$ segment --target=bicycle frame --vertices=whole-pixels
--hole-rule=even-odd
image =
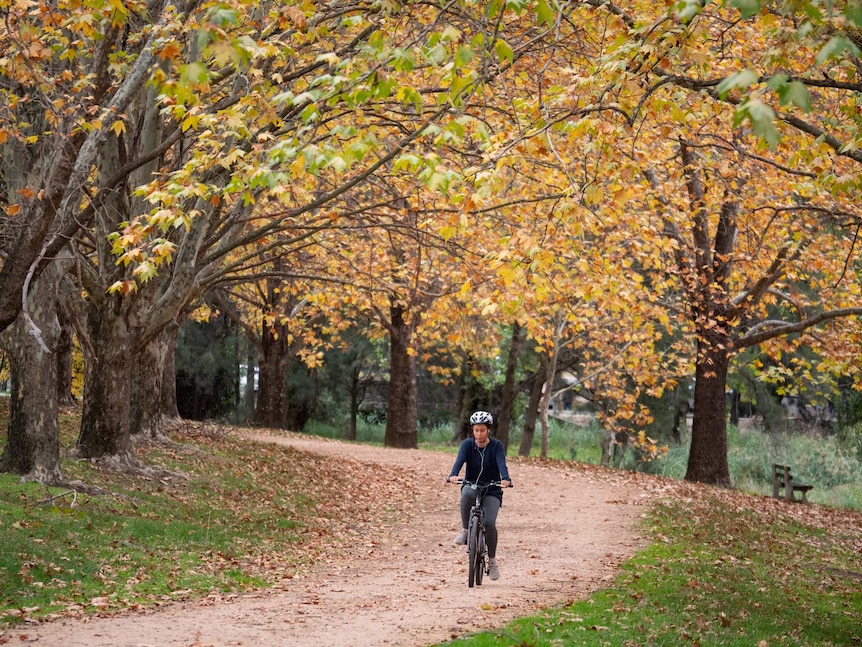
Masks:
[[[476,497],[475,502],[471,509],[467,543],[468,561],[468,587],[480,586],[486,569],[486,557],[487,551],[485,542],[484,513],[482,506],[482,501],[489,486],[479,486],[475,484],[470,484],[465,487],[470,487],[476,490]]]
[[[500,486],[501,482],[497,481],[481,484],[460,479],[457,482],[476,491],[476,498],[470,512],[467,540],[468,566],[468,587],[481,586],[484,574],[488,573],[487,556],[487,547],[485,541],[484,512],[482,502],[489,488],[493,486]]]

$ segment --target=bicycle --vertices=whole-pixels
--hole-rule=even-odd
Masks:
[[[456,483],[477,490],[476,499],[471,509],[467,537],[468,569],[468,587],[481,586],[483,577],[488,572],[487,555],[487,547],[485,543],[484,512],[482,506],[482,501],[489,488],[493,486],[501,486],[501,481],[494,481],[484,484],[480,484],[462,479],[458,479]]]

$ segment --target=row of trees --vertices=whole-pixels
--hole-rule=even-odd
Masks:
[[[350,2],[240,4],[85,3],[9,3],[3,7],[0,134],[3,266],[0,270],[0,328],[15,377],[4,467],[50,483],[61,480],[56,424],[60,375],[64,321],[74,328],[86,360],[84,407],[76,453],[135,467],[131,435],[159,436],[164,414],[172,414],[173,357],[177,326],[204,304],[229,316],[255,346],[260,368],[256,422],[282,427],[291,363],[318,370],[328,345],[387,337],[389,353],[386,445],[416,446],[417,361],[445,380],[465,375],[474,362],[531,339],[543,356],[540,384],[553,385],[561,352],[574,358],[579,380],[599,404],[610,435],[619,426],[644,424],[651,414],[638,398],[659,395],[695,374],[695,418],[687,479],[729,486],[724,407],[729,363],[742,356],[768,380],[814,388],[822,375],[856,376],[859,336],[858,189],[858,31],[862,18],[857,4],[737,0],[724,4],[685,1],[666,7],[644,2],[455,1],[443,4]],[[537,410],[546,412],[549,389],[536,388]]]

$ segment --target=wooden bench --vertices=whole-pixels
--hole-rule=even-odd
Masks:
[[[780,491],[783,487],[784,491],[783,498],[788,501],[796,501],[794,494],[798,490],[801,494],[801,503],[808,503],[806,493],[813,488],[813,485],[794,482],[793,479],[790,466],[776,464],[772,464],[772,472],[773,498],[781,498]]]

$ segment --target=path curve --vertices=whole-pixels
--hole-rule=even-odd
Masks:
[[[622,474],[571,467],[554,467],[509,458],[509,468],[516,488],[506,491],[498,522],[500,579],[469,590],[466,584],[466,553],[450,543],[458,528],[458,488],[442,485],[454,458],[452,454],[419,450],[397,450],[296,436],[249,435],[258,442],[274,442],[338,460],[368,463],[369,476],[389,466],[406,469],[415,474],[418,499],[407,518],[376,537],[371,537],[273,590],[221,599],[207,599],[173,604],[161,609],[122,613],[111,617],[55,620],[25,630],[31,642],[43,647],[316,647],[335,645],[350,647],[421,647],[480,630],[500,627],[510,620],[549,606],[585,597],[612,578],[619,564],[645,543],[637,531],[637,519],[645,513],[648,496]]]

